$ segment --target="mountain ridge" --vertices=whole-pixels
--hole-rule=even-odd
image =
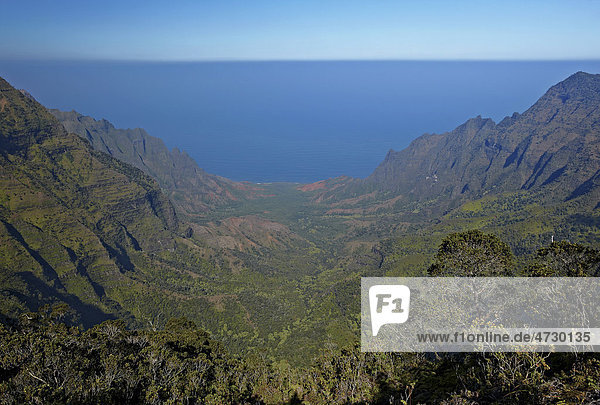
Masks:
[[[88,140],[94,149],[108,154],[120,160],[135,166],[156,179],[182,214],[192,217],[208,211],[217,206],[229,204],[245,198],[252,198],[261,193],[260,187],[244,183],[235,182],[220,176],[207,173],[186,153],[176,148],[169,150],[161,139],[150,135],[142,128],[124,129],[117,128],[106,119],[97,120],[91,117],[80,114],[75,111],[66,112],[51,108],[50,111],[68,131],[76,134]]]
[[[272,356],[302,364],[328,340],[342,346],[354,340],[359,323],[356,295],[361,276],[422,276],[444,235],[473,228],[504,235],[516,256],[528,256],[552,236],[579,242],[599,241],[597,206],[600,180],[596,166],[598,123],[597,76],[582,76],[553,90],[533,108],[497,122],[478,116],[445,134],[425,134],[402,152],[390,151],[371,180],[340,177],[306,185],[276,183],[262,185],[257,197],[210,207],[188,222],[180,205],[176,213],[157,181],[138,168],[115,158],[101,149],[139,152],[139,165],[153,157],[152,143],[139,132],[113,129],[106,120],[80,123],[84,136],[86,127],[100,150],[92,148],[89,138],[67,131],[36,102],[12,90],[0,108],[2,157],[0,179],[0,238],[5,248],[0,256],[3,313],[13,314],[58,300],[74,306],[91,323],[108,316],[126,319],[130,327],[157,323],[164,316],[188,316],[238,351],[266,348]],[[171,158],[170,154],[158,162],[160,168]],[[105,136],[111,131],[118,140]],[[97,134],[89,129],[97,124]]]
[[[600,75],[578,72],[552,87],[523,113],[515,113],[496,123],[491,119],[478,116],[468,120],[451,131],[439,134],[425,134],[412,141],[409,146],[399,151],[390,150],[384,159],[366,179],[348,179],[342,188],[334,178],[324,183],[335,184],[335,188],[320,186],[315,201],[338,201],[376,191],[383,198],[402,196],[396,204],[437,199],[444,210],[458,206],[461,202],[491,193],[519,190],[545,190],[555,198],[565,199],[586,189],[583,184],[595,184],[600,168]]]
[[[127,275],[140,265],[134,256],[149,257],[160,251],[174,249],[179,222],[175,211],[154,180],[139,170],[107,155],[93,150],[87,141],[67,132],[59,122],[31,97],[16,90],[4,80],[0,79],[0,199],[0,238],[3,247],[0,262],[3,280],[2,311],[4,315],[14,313],[17,308],[35,310],[39,305],[57,300],[67,302],[76,310],[85,315],[83,321],[87,325],[116,315],[131,319],[130,315],[117,301],[129,279]]]

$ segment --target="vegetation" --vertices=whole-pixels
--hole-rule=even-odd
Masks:
[[[430,403],[451,404],[484,403],[556,403],[559,399],[569,403],[588,403],[600,399],[600,357],[594,354],[493,353],[489,354],[456,354],[438,355],[399,353],[362,353],[357,345],[351,345],[340,351],[331,345],[308,367],[290,368],[257,354],[240,357],[227,352],[222,345],[185,318],[170,319],[161,329],[129,330],[121,320],[106,321],[87,330],[72,326],[77,321],[68,305],[43,306],[38,313],[23,313],[17,321],[0,327],[0,399],[7,404],[34,403],[124,403],[215,403],[295,403],[318,404],[375,403],[386,404]],[[502,254],[510,254],[495,236],[470,231],[447,236],[439,248],[438,257],[443,259],[449,250],[455,254],[468,241],[471,246],[489,245],[499,247]],[[530,268],[536,269],[547,264],[548,251],[560,252],[562,262],[575,262],[584,251],[590,258],[598,258],[599,251],[579,245],[557,242],[541,250]],[[474,254],[485,269],[499,259],[481,249]],[[471,258],[453,256],[451,262],[456,266],[453,275],[463,275],[464,264],[473,262]],[[598,261],[586,260],[579,267],[584,274],[592,275]]]
[[[71,113],[53,112],[78,135],[71,134],[42,106],[0,79],[0,378],[0,396],[2,403],[450,403],[520,403],[591,402],[600,399],[599,360],[595,355],[521,354],[460,355],[368,354],[358,351],[361,276],[598,276],[600,261],[600,223],[597,150],[599,77],[579,73],[552,89],[523,116],[513,116],[498,124],[477,117],[451,133],[421,137],[406,152],[390,153],[375,174],[365,181],[343,177],[307,185],[288,184],[244,185],[203,173],[193,161],[140,130],[124,130]]]
[[[472,230],[467,232],[451,234],[442,241],[436,256],[436,260],[427,271],[430,276],[455,275],[470,277],[495,276],[504,276],[511,275],[512,255],[510,248],[495,235],[487,235],[478,230]]]

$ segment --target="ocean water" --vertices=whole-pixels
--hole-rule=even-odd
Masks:
[[[186,150],[206,171],[237,180],[260,182],[288,181],[309,182],[341,175],[365,177],[380,163],[389,149],[400,150],[424,132],[448,132],[469,118],[480,115],[498,120],[516,111],[523,112],[552,85],[581,70],[593,73],[600,73],[600,61],[522,62],[429,62],[387,61],[287,62],[223,62],[189,63],[35,61],[0,61],[0,75],[16,87],[26,89],[43,104],[49,107],[75,111],[98,118],[106,118],[118,127],[143,127],[152,135],[162,138],[168,146]]]

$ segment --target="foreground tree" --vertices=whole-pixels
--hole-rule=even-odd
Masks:
[[[595,249],[578,244],[565,241],[552,242],[548,247],[545,247],[538,250],[535,262],[527,268],[526,274],[529,276],[538,277],[596,277],[600,275],[600,251]]]
[[[429,268],[427,273],[431,276],[462,276],[466,277],[489,276],[508,276],[512,274],[513,256],[508,245],[492,234],[486,234],[478,230],[472,230],[464,232],[453,233],[444,238],[440,245],[433,264]]]
[[[171,320],[162,331],[131,331],[126,329],[122,321],[107,321],[84,332],[58,321],[56,317],[63,313],[60,309],[49,318],[42,313],[25,314],[18,325],[10,328],[0,325],[0,404],[113,404],[199,404],[254,403],[251,380],[244,361],[229,356],[219,343],[211,339],[209,335],[185,319]]]

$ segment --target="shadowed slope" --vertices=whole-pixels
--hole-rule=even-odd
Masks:
[[[97,322],[103,311],[109,313],[123,313],[118,301],[123,287],[131,283],[125,273],[137,270],[132,255],[138,252],[145,255],[173,248],[175,244],[173,233],[179,226],[173,207],[154,181],[139,170],[93,150],[87,142],[73,134],[68,134],[58,121],[33,99],[12,88],[6,81],[0,79],[0,216],[0,236],[2,251],[0,258],[3,313],[10,314],[24,306],[34,310],[38,305],[58,299],[66,301],[85,313],[95,306],[100,313],[84,319],[86,323]]]

